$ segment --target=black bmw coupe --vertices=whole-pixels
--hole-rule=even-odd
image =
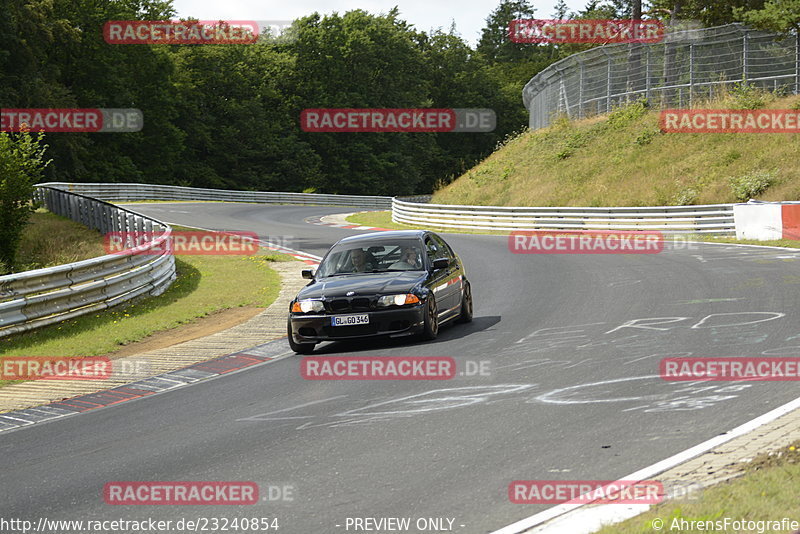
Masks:
[[[378,336],[396,337],[415,336],[430,340],[437,336],[440,325],[450,321],[467,322],[472,320],[473,306],[471,288],[461,259],[439,235],[429,231],[411,230],[362,234],[339,240],[326,254],[316,271],[303,270],[303,277],[312,280],[290,304],[288,323],[288,338],[291,349],[298,353],[309,354],[319,342]]]

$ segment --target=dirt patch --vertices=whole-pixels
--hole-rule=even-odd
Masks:
[[[795,442],[776,451],[769,453],[764,453],[759,455],[750,462],[743,466],[743,470],[750,472],[772,467],[781,467],[790,464],[796,464],[800,463],[800,440]]]
[[[246,306],[216,312],[176,328],[155,333],[139,341],[126,345],[106,356],[113,358],[119,358],[133,356],[149,351],[161,349],[217,333],[243,323],[254,317],[265,310],[265,308]]]

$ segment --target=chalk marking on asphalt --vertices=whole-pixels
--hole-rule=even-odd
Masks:
[[[265,419],[262,417],[295,410],[310,406],[327,402],[338,399],[347,397],[349,395],[338,395],[330,398],[313,401],[295,406],[244,418],[236,419],[236,421],[258,421],[273,420],[271,419]],[[296,416],[294,417],[287,417],[286,419],[308,418],[314,416]]]
[[[778,319],[786,316],[786,314],[781,312],[732,312],[730,313],[717,313],[711,314],[705,317],[700,321],[691,327],[693,329],[737,326],[739,326],[754,324]],[[727,324],[716,326],[700,327],[704,322],[711,317],[716,316],[722,316],[725,315],[773,315],[773,317],[740,323]]]
[[[571,334],[578,334],[586,330],[578,330],[563,332],[543,332],[547,330],[557,330],[567,328],[577,328],[585,326],[591,326],[605,324],[604,322],[597,322],[595,323],[590,323],[578,325],[568,325],[556,327],[548,327],[537,330],[515,342],[516,343],[522,343],[533,337],[541,336]],[[575,337],[586,337],[583,335],[578,336],[572,336]]]

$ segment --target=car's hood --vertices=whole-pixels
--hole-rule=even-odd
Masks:
[[[368,296],[378,294],[405,293],[409,291],[426,278],[427,274],[423,271],[408,271],[404,272],[395,272],[358,274],[330,277],[317,281],[302,289],[298,294],[298,298],[328,298],[345,297],[350,291],[354,292],[353,296]]]

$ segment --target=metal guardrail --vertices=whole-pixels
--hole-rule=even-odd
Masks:
[[[532,130],[548,126],[555,115],[565,114],[572,119],[610,112],[615,106],[644,97],[656,107],[691,107],[695,101],[715,96],[726,86],[745,81],[762,88],[778,92],[800,93],[800,41],[796,35],[783,36],[747,28],[739,23],[716,27],[678,31],[669,30],[663,42],[652,44],[616,44],[597,47],[572,55],[549,66],[532,78],[523,89],[523,101],[529,112],[529,126]]]
[[[384,196],[335,195],[308,193],[295,193],[248,191],[239,191],[197,188],[167,185],[124,183],[68,183],[54,182],[41,185],[62,189],[99,199],[109,201],[172,200],[197,201],[220,201],[277,204],[350,206],[368,209],[391,209],[391,197]]]
[[[176,277],[175,261],[167,243],[172,231],[170,226],[159,221],[84,195],[67,192],[47,185],[38,185],[35,198],[52,212],[70,218],[104,234],[111,232],[154,232],[158,237],[138,249],[139,254],[109,255],[54,267],[23,272],[0,277],[0,337],[26,331],[109,308],[143,295],[157,295],[163,293]],[[145,253],[157,247],[164,252]]]
[[[509,231],[520,230],[654,230],[669,234],[703,234],[734,235],[733,204],[650,207],[613,207],[605,208],[583,207],[514,207],[425,204],[404,201],[394,198],[392,208],[392,222],[443,228]]]

